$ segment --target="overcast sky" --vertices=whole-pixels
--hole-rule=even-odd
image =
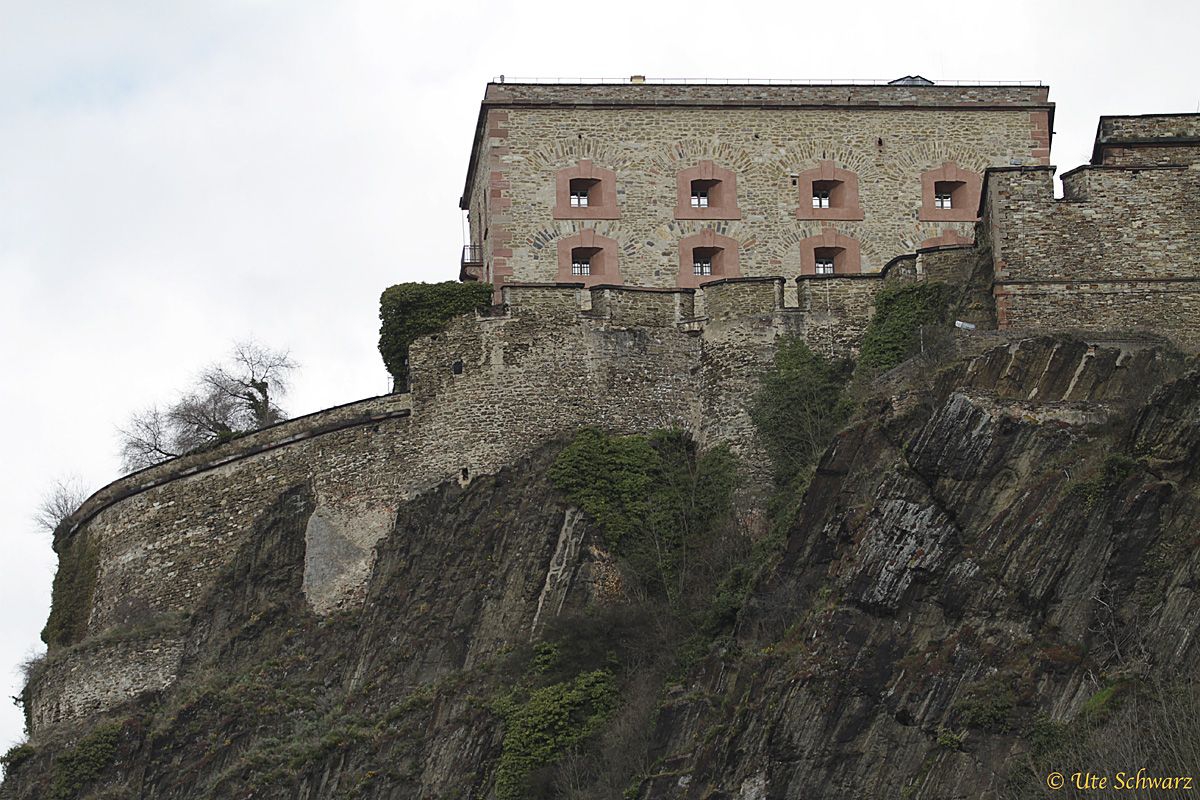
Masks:
[[[1195,2],[888,2],[790,3],[504,2],[425,3],[376,0],[178,0],[0,0],[0,399],[4,458],[0,459],[0,676],[6,697],[19,693],[19,662],[39,649],[55,563],[47,535],[36,532],[30,516],[54,480],[74,475],[92,490],[119,476],[115,428],[135,409],[173,398],[203,365],[221,357],[233,339],[250,336],[290,352],[303,365],[285,407],[295,415],[387,391],[387,378],[376,350],[378,294],[395,281],[455,279],[462,232],[459,199],[483,86],[493,76],[881,78],[918,73],[935,80],[1042,80],[1058,105],[1053,153],[1061,172],[1087,160],[1098,115],[1200,110],[1199,11]],[[20,712],[0,703],[0,749],[23,738]]]

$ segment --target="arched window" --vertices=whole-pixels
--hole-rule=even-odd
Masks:
[[[558,282],[585,283],[585,285],[604,284],[618,285],[622,283],[618,261],[618,244],[616,240],[596,234],[593,229],[587,228],[574,235],[559,240],[557,244],[558,270],[556,278]]]
[[[680,241],[679,252],[680,267],[677,282],[678,287],[695,288],[713,280],[740,276],[738,245],[734,239],[717,234],[711,229],[706,229],[698,233],[684,238]]]
[[[796,182],[799,188],[799,205],[796,215],[798,219],[821,220],[857,221],[864,218],[859,198],[858,177],[851,171],[835,167],[832,161],[822,160],[818,167],[799,173]]]
[[[946,162],[940,167],[922,173],[922,204],[918,219],[925,221],[976,221],[982,186],[982,175],[961,169],[951,162]]]
[[[741,219],[737,203],[736,175],[731,171],[716,165],[711,161],[701,161],[695,166],[681,171],[677,177],[677,205],[674,218],[681,219]]]
[[[821,234],[800,241],[801,275],[828,276],[861,273],[861,259],[859,243],[854,239],[841,234],[831,228],[823,230]]]
[[[619,219],[616,195],[616,177],[613,171],[597,167],[589,160],[580,160],[577,165],[560,170],[556,177],[556,202],[553,212],[554,219]]]

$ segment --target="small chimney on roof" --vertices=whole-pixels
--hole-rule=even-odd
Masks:
[[[646,79],[646,75],[632,75],[630,78],[630,82],[633,84],[644,84]]]
[[[921,86],[931,86],[935,83],[919,75],[908,75],[888,82],[888,85]]]

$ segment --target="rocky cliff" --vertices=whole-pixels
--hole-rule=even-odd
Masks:
[[[807,478],[759,508],[762,492],[733,492],[719,458],[676,433],[624,440],[557,438],[492,474],[447,482],[406,501],[374,549],[361,603],[318,615],[304,591],[306,550],[319,500],[309,481],[288,486],[254,519],[214,585],[187,614],[145,614],[101,643],[108,649],[158,630],[179,647],[178,668],[166,686],[117,707],[47,728],[7,755],[3,798],[714,798],[718,799],[1041,797],[1046,772],[1146,767],[1157,774],[1186,774],[1197,765],[1194,720],[1170,735],[1173,753],[1154,732],[1198,705],[1187,678],[1200,668],[1199,537],[1200,374],[1171,349],[1152,343],[1091,344],[1072,338],[1003,339],[979,348],[980,337],[952,357],[913,360],[876,380]],[[86,639],[51,656],[62,666],[87,661]],[[589,453],[607,465],[605,475],[589,474]]]

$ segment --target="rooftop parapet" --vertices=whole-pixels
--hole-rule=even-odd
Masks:
[[[935,84],[931,85],[885,84],[723,83],[678,82],[608,83],[568,82],[550,83],[521,79],[529,82],[488,83],[483,102],[484,106],[673,106],[786,107],[871,106],[957,108],[966,107],[1053,108],[1048,99],[1049,88],[1041,85],[973,84]]]
[[[1091,161],[1092,165],[1121,166],[1162,165],[1169,163],[1181,164],[1194,162],[1200,154],[1200,113],[1116,116],[1102,116],[1099,121]]]

